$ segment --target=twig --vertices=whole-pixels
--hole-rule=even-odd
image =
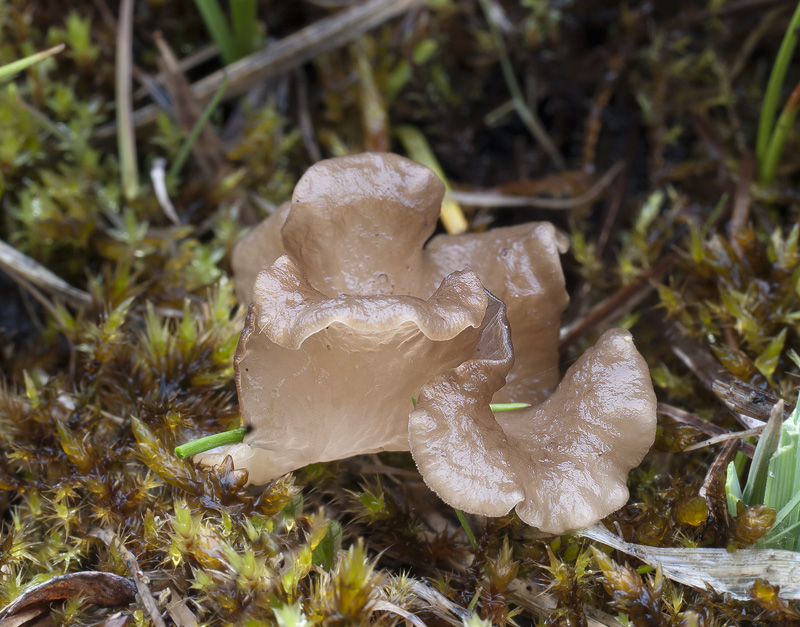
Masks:
[[[31,283],[47,292],[56,294],[76,306],[89,304],[93,300],[88,293],[73,287],[39,263],[0,240],[0,267],[26,279]]]
[[[729,224],[730,228],[731,245],[740,261],[744,261],[744,252],[737,238],[745,229],[749,218],[750,200],[750,190],[753,180],[755,169],[755,161],[753,155],[748,151],[744,155],[741,161],[740,171],[733,203],[733,207]]]
[[[207,103],[219,89],[227,75],[229,79],[229,85],[224,97],[225,101],[234,98],[246,92],[251,86],[274,76],[290,71],[317,56],[344,44],[372,28],[376,27],[410,9],[421,4],[425,0],[368,0],[308,26],[295,33],[212,74],[194,84],[191,89],[200,103]],[[149,105],[135,112],[133,116],[137,128],[153,123],[157,118],[158,106]],[[115,125],[111,124],[98,129],[94,135],[97,140],[111,137],[116,131]]]
[[[312,119],[309,108],[307,82],[304,72],[301,68],[297,68],[294,73],[297,87],[298,109],[298,120],[304,145],[312,162],[315,163],[322,159],[322,154],[319,146],[316,140]]]
[[[530,207],[539,209],[562,210],[570,210],[584,205],[593,202],[624,168],[624,162],[618,162],[613,166],[585,193],[572,198],[562,199],[539,196],[521,196],[507,195],[496,192],[479,192],[451,191],[447,193],[446,197],[463,204],[475,207]]]
[[[161,614],[154,597],[148,586],[148,579],[141,569],[135,556],[124,545],[116,534],[106,529],[95,529],[90,531],[90,535],[96,537],[105,543],[108,547],[117,552],[131,574],[142,602],[150,617],[156,627],[167,627]]]
[[[625,197],[631,168],[634,158],[637,141],[637,130],[631,126],[626,139],[625,156],[620,174],[612,191],[603,222],[596,244],[597,258],[603,258],[621,207]]]
[[[705,448],[721,442],[725,442],[736,439],[742,439],[760,434],[763,430],[763,426],[757,427],[742,431],[736,432],[725,433],[691,445],[683,449],[683,452],[686,452]]]
[[[594,307],[584,318],[577,320],[570,325],[562,328],[558,350],[562,351],[590,330],[620,317],[631,310],[641,302],[655,289],[655,285],[676,265],[678,257],[676,253],[669,253],[641,275],[637,279]]]
[[[762,423],[767,421],[774,406],[780,399],[743,381],[731,377],[727,380],[717,379],[712,382],[710,389],[725,405],[735,413],[745,415]],[[794,404],[784,401],[784,421],[790,417],[795,408]]]
[[[694,414],[679,408],[663,403],[658,403],[657,408],[657,413],[669,417],[678,422],[691,425],[709,435],[714,436],[727,436],[731,434],[717,425]],[[743,454],[752,459],[755,449],[754,445],[749,442],[742,440],[739,444],[739,449]]]

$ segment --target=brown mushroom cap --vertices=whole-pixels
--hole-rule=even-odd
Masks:
[[[236,248],[233,255],[237,292],[244,302],[250,300],[256,273],[285,252],[298,259],[313,287],[330,294],[405,294],[427,299],[447,274],[470,266],[488,290],[506,303],[517,359],[505,385],[494,400],[540,402],[551,393],[558,381],[557,346],[560,316],[568,302],[559,255],[567,250],[568,240],[549,223],[532,223],[491,230],[485,233],[437,236],[425,247],[436,226],[444,190],[441,180],[428,168],[398,155],[382,153],[365,153],[321,161],[310,168],[296,185],[290,209],[283,207],[257,227]]]
[[[524,522],[554,535],[590,525],[621,507],[628,500],[627,473],[640,462],[654,441],[656,424],[656,400],[646,363],[636,350],[629,332],[616,328],[605,333],[568,371],[554,393],[546,401],[528,410],[494,415],[481,399],[502,383],[502,367],[486,362],[457,367],[424,386],[409,422],[410,449],[425,481],[446,503],[470,513],[491,516],[503,515],[513,507]]]
[[[202,464],[215,464],[231,453],[236,469],[248,469],[250,483],[262,483],[307,464],[386,450],[408,450],[408,414],[420,386],[433,377],[477,357],[486,344],[483,335],[498,337],[495,327],[507,328],[503,305],[485,290],[472,271],[451,273],[427,301],[409,296],[326,296],[312,287],[295,259],[285,255],[257,277],[253,300],[235,358],[236,379],[244,426],[251,428],[243,443],[203,457]]]

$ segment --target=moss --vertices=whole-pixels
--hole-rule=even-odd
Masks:
[[[243,488],[244,476],[225,464],[209,472],[173,456],[174,445],[240,424],[231,363],[244,316],[228,282],[230,249],[267,206],[285,201],[317,148],[325,157],[388,140],[399,123],[420,127],[452,183],[479,187],[528,186],[550,174],[551,190],[576,190],[574,172],[560,172],[506,105],[510,96],[497,62],[504,53],[570,169],[591,174],[624,159],[627,173],[594,206],[557,214],[528,210],[471,213],[476,228],[550,218],[572,236],[572,252],[564,259],[574,301],[567,322],[586,321],[595,306],[615,295],[623,301],[614,316],[630,327],[652,370],[660,398],[726,430],[739,428],[706,387],[674,354],[663,328],[672,324],[728,373],[761,391],[792,399],[797,391],[800,231],[794,177],[799,151],[788,148],[773,186],[748,185],[747,153],[753,144],[765,73],[776,53],[774,37],[742,44],[762,17],[742,3],[548,2],[499,3],[509,24],[501,51],[474,3],[437,1],[371,32],[354,47],[322,53],[301,70],[309,90],[303,101],[292,77],[271,81],[268,98],[225,104],[211,120],[226,146],[217,178],[204,176],[192,158],[168,190],[180,223],[171,222],[148,187],[133,203],[121,199],[117,152],[100,131],[114,116],[115,32],[97,1],[0,0],[0,65],[62,41],[69,50],[0,86],[0,237],[88,295],[81,307],[0,276],[0,606],[18,598],[32,585],[60,574],[96,569],[131,577],[124,548],[134,556],[165,616],[167,598],[183,600],[201,624],[398,624],[398,607],[433,625],[464,611],[473,624],[584,624],[597,608],[636,625],[781,624],[797,620],[796,608],[771,581],[755,581],[749,602],[684,587],[573,535],[542,540],[511,515],[488,521],[469,519],[478,541],[473,549],[455,517],[422,483],[408,454],[392,453],[314,465],[254,491]],[[631,541],[659,546],[746,547],[769,527],[768,513],[751,507],[733,521],[717,503],[711,464],[718,449],[683,451],[705,437],[700,429],[662,419],[655,449],[629,478],[630,504],[604,521]],[[133,57],[143,71],[156,74],[158,54],[149,34],[158,29],[181,57],[203,47],[201,19],[190,0],[136,2]],[[184,138],[181,126],[164,114],[154,126],[136,131],[144,173],[156,157],[174,159]],[[312,3],[258,3],[268,35],[284,37],[327,14]],[[112,611],[75,598],[51,608],[57,624],[102,624]],[[543,590],[550,610],[538,612],[518,594],[518,583]],[[154,624],[141,599],[118,610],[134,624]],[[588,324],[562,356],[567,365],[600,329]],[[732,220],[740,180],[749,219],[742,225]],[[219,67],[216,58],[188,72],[190,82]],[[113,531],[121,546],[107,545],[91,531]],[[624,295],[644,277],[645,292],[635,302]],[[370,127],[368,111],[380,110],[383,127]],[[648,275],[666,259],[672,262],[666,275]]]

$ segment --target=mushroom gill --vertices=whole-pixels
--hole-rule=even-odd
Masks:
[[[590,525],[623,506],[629,497],[626,482],[628,472],[640,463],[654,441],[656,424],[656,400],[646,363],[634,347],[630,333],[619,328],[608,331],[570,367],[555,392],[544,402],[527,410],[494,415],[483,400],[503,383],[503,363],[486,361],[457,367],[437,377],[421,389],[416,408],[410,415],[409,436],[411,452],[426,483],[449,505],[474,514],[499,517],[515,506],[517,514],[526,523],[548,533],[558,534]]]
[[[309,169],[295,187],[291,205],[284,205],[249,233],[234,250],[232,262],[240,301],[249,302],[257,273],[286,252],[298,260],[312,286],[328,294],[409,295],[425,299],[431,295],[446,275],[470,266],[488,291],[505,302],[517,359],[504,387],[494,397],[495,402],[520,401],[541,402],[551,393],[558,381],[557,346],[560,316],[568,302],[559,256],[569,246],[565,236],[549,223],[535,222],[478,233],[436,236],[425,246],[435,229],[444,192],[443,182],[427,167],[394,154],[366,153],[320,161]]]
[[[414,397],[425,382],[460,365],[482,372],[480,364],[493,342],[500,345],[490,351],[506,353],[506,360],[512,360],[503,304],[485,290],[474,273],[468,270],[449,274],[428,300],[402,295],[325,295],[311,286],[297,261],[286,254],[257,276],[251,305],[234,361],[243,426],[251,428],[242,443],[217,450],[200,458],[202,464],[215,465],[231,454],[236,468],[248,470],[250,483],[260,484],[307,464],[386,450],[408,450],[408,416]]]

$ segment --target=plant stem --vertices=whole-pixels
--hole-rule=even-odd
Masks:
[[[761,184],[770,185],[776,177],[779,163],[782,152],[791,130],[800,107],[800,83],[797,84],[785,106],[772,133],[765,155],[759,163],[760,170],[759,177]]]
[[[189,134],[185,139],[177,155],[168,172],[168,179],[171,184],[174,184],[192,148],[203,128],[221,100],[229,82],[226,75],[222,84],[206,107]]]
[[[134,200],[138,194],[138,171],[132,109],[132,92],[131,88],[132,74],[132,40],[133,0],[122,0],[117,32],[116,71],[116,109],[118,146],[123,196],[128,201]]]
[[[211,435],[197,439],[176,447],[174,450],[176,455],[179,459],[184,459],[220,446],[241,443],[248,430],[243,427]]]
[[[512,98],[516,112],[531,134],[550,157],[556,167],[560,170],[564,170],[566,166],[564,159],[547,133],[543,125],[534,112],[528,107],[512,67],[505,44],[492,16],[492,7],[489,0],[478,0],[488,24],[495,45],[503,51],[503,55],[500,59],[501,69],[503,76]]]

